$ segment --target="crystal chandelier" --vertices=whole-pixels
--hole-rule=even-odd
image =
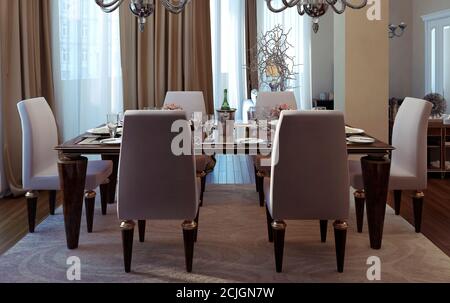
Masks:
[[[131,11],[138,19],[139,27],[141,32],[144,32],[144,27],[146,23],[147,18],[153,14],[155,9],[155,5],[153,4],[153,0],[131,0],[129,7]],[[171,0],[160,0],[161,4],[170,12],[175,14],[179,14],[183,11],[185,7],[191,0],[175,0],[174,2]],[[95,0],[98,6],[106,13],[110,13],[116,10],[125,0]]]
[[[355,0],[281,0],[283,5],[279,8],[275,8],[272,4],[273,0],[265,0],[270,11],[278,13],[282,12],[288,8],[297,7],[298,13],[303,16],[305,14],[313,18],[313,29],[316,34],[319,29],[319,18],[326,14],[329,8],[331,7],[335,13],[340,14],[344,13],[346,8],[349,7],[353,9],[359,9],[364,8],[367,4],[367,0],[358,0],[359,4],[354,4]]]

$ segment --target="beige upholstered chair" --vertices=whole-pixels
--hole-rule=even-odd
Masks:
[[[169,91],[166,95],[164,105],[173,104],[180,105],[186,113],[187,118],[190,119],[193,113],[201,113],[205,116],[207,114],[206,109],[203,93],[196,91]],[[210,156],[204,155],[197,155],[196,158],[197,175],[201,178],[201,206],[203,203],[203,197],[206,187],[206,178],[209,173],[213,170],[216,162],[214,158]]]
[[[199,206],[199,198],[198,189],[200,181],[196,176],[194,155],[185,155],[177,156],[172,150],[172,141],[178,134],[172,132],[173,122],[182,120],[183,127],[187,129],[186,141],[191,142],[191,131],[183,111],[128,111],[125,116],[124,127],[119,166],[118,213],[119,219],[125,220],[121,225],[123,242],[125,271],[130,273],[134,228],[135,224],[133,220],[138,220],[140,241],[144,241],[146,220],[185,220],[182,225],[184,236],[186,260],[186,268],[189,273],[192,269],[193,251],[197,233]]]
[[[297,106],[296,99],[294,93],[289,91],[285,92],[261,92],[258,94],[255,107],[258,113],[262,108],[273,108],[281,104],[285,104],[289,105],[292,110],[297,110]],[[259,194],[259,198],[260,206],[263,207],[264,205],[264,191],[259,189],[263,187],[264,177],[270,176],[270,167],[262,165],[262,160],[266,159],[268,158],[260,155],[252,157],[254,163],[255,173],[256,189]]]
[[[312,112],[286,111],[281,114],[280,122],[275,135],[272,157],[271,177],[264,180],[264,187],[267,209],[267,222],[269,241],[274,241],[276,266],[277,273],[282,271],[285,232],[286,226],[284,220],[320,220],[322,242],[326,242],[326,236],[328,220],[334,220],[335,240],[338,271],[343,273],[347,225],[345,221],[348,217],[349,211],[349,186],[348,163],[344,118],[343,114],[335,111],[323,112]]]
[[[60,184],[58,170],[58,153],[54,149],[58,144],[57,126],[51,109],[44,98],[36,98],[19,102],[17,106],[21,120],[23,136],[23,187],[28,191],[26,195],[28,208],[29,231],[33,233],[35,229],[35,223],[38,194],[37,191],[42,190],[50,190],[50,212],[53,216],[55,208],[56,191],[60,189]],[[108,178],[111,174],[113,169],[113,165],[111,161],[89,161],[87,169],[85,202],[88,231],[92,233],[94,208],[96,194],[94,190],[99,186],[103,187],[102,193],[107,193],[106,187],[108,182]],[[103,214],[106,214],[107,201],[106,200],[107,195],[102,195],[102,208]]]
[[[415,229],[418,234],[421,230],[422,212],[424,196],[422,191],[427,188],[427,136],[428,122],[433,104],[423,100],[411,98],[406,98],[398,111],[394,125],[392,143],[395,148],[392,154],[391,170],[390,174],[389,187],[395,194],[395,211],[398,216],[400,214],[401,196],[403,190],[412,190],[416,191],[413,197],[413,203],[415,223]],[[363,224],[365,199],[364,190],[364,184],[362,176],[361,165],[359,161],[350,161],[349,165],[350,169],[350,174],[351,186],[357,190],[355,194],[355,200],[357,211],[358,232],[362,232]]]

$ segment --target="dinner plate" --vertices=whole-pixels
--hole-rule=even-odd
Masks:
[[[365,133],[366,132],[362,129],[354,128],[346,126],[345,129],[347,135],[360,135]]]
[[[99,135],[109,135],[109,131],[107,127],[105,125],[104,127],[96,128],[91,129],[87,130],[87,133]],[[123,129],[124,128],[120,127],[118,129],[118,133],[122,133]]]
[[[371,144],[375,142],[375,139],[369,137],[359,136],[352,136],[348,138],[347,137],[347,141],[351,143],[360,144]]]
[[[241,139],[237,139],[236,142],[238,144],[261,144],[266,142],[265,140],[256,138],[239,138]]]
[[[112,145],[120,145],[122,142],[122,138],[108,138],[110,139],[105,139],[100,141],[101,144]]]

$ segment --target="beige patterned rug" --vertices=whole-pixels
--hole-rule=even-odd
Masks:
[[[0,258],[0,282],[67,282],[66,273],[69,266],[65,264],[69,256],[78,256],[81,261],[81,282],[317,282],[367,282],[366,273],[369,267],[366,262],[369,257],[374,256],[381,258],[381,282],[450,282],[450,258],[421,234],[415,234],[412,226],[403,219],[394,215],[393,210],[388,207],[382,251],[370,250],[366,224],[363,234],[357,234],[353,208],[349,222],[345,271],[342,275],[336,272],[334,237],[330,224],[327,244],[320,243],[319,222],[288,222],[285,250],[284,273],[280,274],[275,273],[273,247],[267,240],[265,210],[259,207],[254,186],[229,186],[209,185],[205,197],[205,206],[201,210],[200,218],[199,241],[195,248],[194,272],[188,275],[184,270],[184,254],[180,222],[148,222],[146,243],[142,244],[137,241],[136,231],[131,275],[124,273],[120,232],[114,206],[110,206],[109,215],[102,217],[98,208],[96,212],[93,234],[87,235],[83,218],[83,223],[79,250],[70,251],[66,249],[62,212],[60,208],[56,216],[50,217],[38,226],[35,234],[30,234]]]

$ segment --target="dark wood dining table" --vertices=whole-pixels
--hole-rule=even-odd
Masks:
[[[111,160],[114,165],[113,173],[109,178],[108,193],[109,201],[114,202],[117,180],[120,150],[120,145],[90,144],[80,144],[84,139],[92,137],[92,134],[85,133],[54,148],[59,152],[59,160],[58,164],[61,188],[63,195],[63,210],[67,245],[68,249],[78,249],[83,203],[85,179],[88,159],[83,155],[100,155],[103,160]],[[361,162],[365,189],[367,214],[370,243],[371,249],[380,249],[382,245],[382,240],[388,190],[388,186],[391,162],[388,156],[394,147],[376,139],[374,143],[368,144],[347,144],[348,155],[363,155]],[[231,154],[237,154],[266,153],[270,152],[271,145],[264,144],[255,149],[254,145],[218,144],[207,142],[206,152],[220,154],[224,153]]]

